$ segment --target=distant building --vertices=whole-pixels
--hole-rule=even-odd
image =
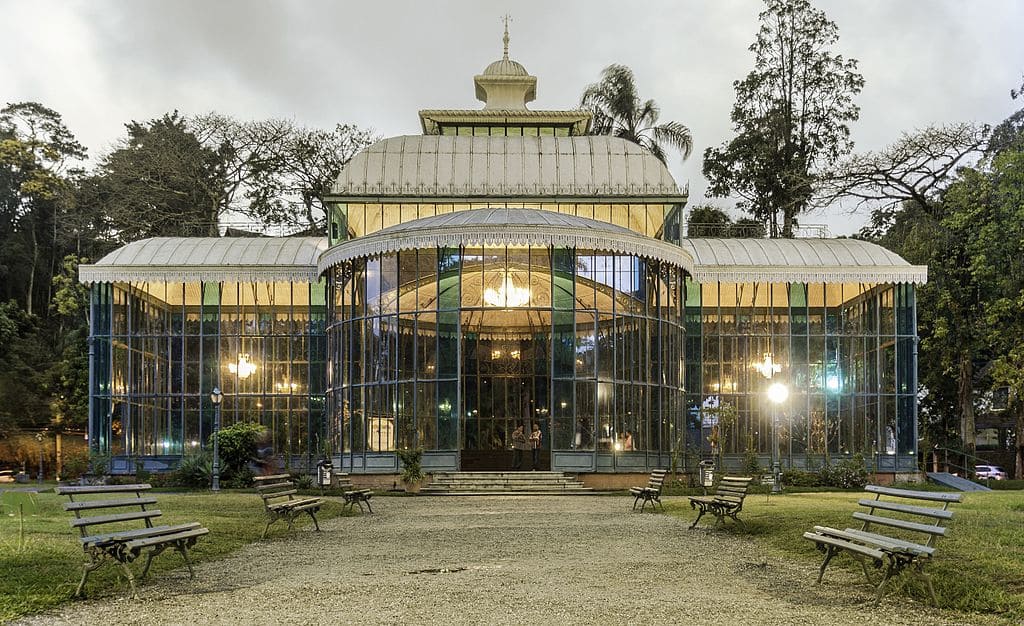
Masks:
[[[511,433],[517,424],[539,423],[543,435],[545,464],[573,472],[642,472],[671,465],[691,467],[718,444],[736,467],[749,450],[767,467],[776,457],[783,467],[812,467],[860,453],[880,472],[914,471],[917,465],[915,284],[926,281],[926,271],[875,245],[851,239],[688,239],[680,236],[687,196],[662,163],[636,145],[616,137],[588,135],[588,111],[529,111],[537,79],[505,54],[474,79],[483,110],[421,110],[422,135],[386,138],[353,157],[333,188],[327,238],[164,238],[134,242],[81,269],[81,280],[92,285],[90,436],[93,448],[111,454],[120,470],[131,471],[138,458],[152,468],[173,466],[187,452],[207,445],[213,422],[209,393],[217,385],[224,393],[223,424],[247,419],[265,424],[274,435],[274,449],[293,466],[308,466],[328,450],[336,465],[355,473],[395,472],[397,448],[422,448],[425,469],[505,469],[511,465]],[[736,423],[722,433],[724,409],[735,410]]]

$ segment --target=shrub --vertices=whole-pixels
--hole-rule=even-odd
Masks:
[[[869,475],[862,455],[856,454],[849,459],[845,459],[833,466],[825,466],[821,472],[824,485],[838,488],[849,489],[863,488],[868,482]]]
[[[248,468],[248,464],[256,457],[257,445],[266,428],[260,424],[248,422],[239,422],[226,428],[222,428],[219,433],[219,453],[221,464],[221,475],[227,484],[238,487],[250,486],[252,480],[252,472]]]
[[[314,483],[313,476],[306,474],[301,474],[295,477],[295,483],[296,487],[300,489],[307,490],[314,488]]]
[[[90,468],[90,456],[87,449],[80,449],[63,456],[63,463],[62,478],[70,480],[78,479],[84,474],[88,473]]]
[[[423,451],[418,449],[405,449],[397,451],[398,456],[402,463],[401,479],[405,484],[417,483],[424,478],[421,464]]]
[[[791,468],[783,471],[781,476],[782,484],[787,486],[802,487],[817,487],[822,485],[821,476],[817,473]]]
[[[184,456],[174,474],[176,483],[181,486],[190,487],[207,487],[211,484],[212,476],[212,454],[206,451],[200,451]]]

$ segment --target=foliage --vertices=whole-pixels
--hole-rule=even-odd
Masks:
[[[700,410],[701,421],[710,418],[713,424],[708,440],[711,445],[713,453],[717,453],[718,457],[717,467],[724,468],[724,451],[732,429],[738,421],[738,411],[735,405],[728,402],[724,402],[715,406],[703,406]]]
[[[687,221],[687,237],[742,238],[765,238],[766,232],[763,224],[756,220],[748,218],[742,218],[734,221],[723,209],[710,205],[699,205],[690,209]]]
[[[869,474],[862,455],[856,454],[848,459],[844,459],[833,465],[827,465],[822,468],[820,475],[823,486],[833,487],[845,489],[862,488],[869,483]]]
[[[704,155],[703,173],[710,183],[708,196],[738,195],[741,199],[740,207],[768,226],[771,237],[792,237],[796,216],[810,209],[827,168],[852,148],[848,123],[858,120],[859,108],[852,101],[864,86],[863,76],[856,72],[857,63],[829,51],[838,40],[838,27],[807,0],[766,0],[767,9],[760,14],[761,27],[750,50],[755,56],[755,67],[743,80],[735,82],[736,101],[730,116],[736,136],[718,148],[708,148]]]
[[[853,155],[838,165],[826,183],[827,201],[845,198],[853,199],[859,206],[883,203],[878,215],[886,215],[885,209],[891,209],[908,200],[927,208],[960,166],[983,149],[989,130],[987,126],[969,123],[958,123],[944,126],[931,126],[912,132],[904,132],[896,142],[881,151]]]
[[[593,113],[591,135],[610,135],[631,141],[647,150],[662,162],[666,162],[665,146],[679,149],[685,161],[692,151],[692,139],[689,129],[679,122],[671,121],[659,124],[660,109],[653,100],[641,101],[637,91],[635,77],[631,69],[623,65],[613,64],[604,69],[599,82],[589,85],[585,90],[581,99],[581,107]]]
[[[744,452],[743,461],[743,474],[747,476],[755,477],[760,475],[762,469],[759,457],[755,448],[752,435],[748,435],[746,448]]]
[[[90,454],[87,448],[83,448],[64,453],[62,460],[62,473],[61,478],[67,480],[75,480],[89,472],[90,466]]]
[[[204,449],[184,455],[174,473],[174,482],[180,486],[196,488],[206,488],[210,486],[212,481],[212,454]]]
[[[309,490],[314,488],[314,479],[312,475],[308,474],[300,474],[295,477],[295,484],[298,489]]]
[[[782,484],[788,487],[819,487],[823,485],[822,476],[819,472],[806,471],[794,468],[790,468],[782,471],[781,476]]]
[[[421,464],[422,461],[423,451],[419,449],[406,449],[398,449],[397,455],[402,464],[401,477],[402,482],[408,485],[420,482],[424,477]]]
[[[234,487],[242,487],[250,485],[252,481],[252,473],[247,466],[256,457],[257,449],[257,443],[267,428],[260,424],[249,422],[238,422],[228,427],[220,429],[219,438],[219,453],[221,465],[221,473],[226,485]],[[210,446],[213,443],[211,434]]]

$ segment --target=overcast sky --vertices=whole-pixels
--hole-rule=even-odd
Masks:
[[[37,101],[61,113],[66,123],[95,158],[123,136],[126,121],[151,119],[174,109],[190,114],[214,110],[244,119],[286,117],[309,126],[329,127],[341,121],[371,128],[383,136],[420,133],[417,111],[424,108],[478,108],[471,78],[501,54],[501,14],[512,13],[510,56],[539,78],[534,110],[575,108],[581,92],[609,63],[622,63],[634,69],[641,95],[658,101],[663,119],[680,121],[692,130],[695,154],[684,164],[675,153],[669,165],[678,182],[690,185],[691,205],[702,202],[706,184],[700,173],[703,149],[730,138],[729,112],[735,97],[731,84],[752,69],[751,46],[763,4],[755,0],[689,0],[669,2],[539,1],[494,2],[489,0],[377,2],[162,0],[0,0],[0,102]],[[1009,89],[1020,85],[1024,71],[1024,2],[1015,0],[815,0],[840,29],[839,53],[858,59],[867,85],[858,99],[862,118],[852,128],[857,150],[880,149],[903,132],[928,124],[971,120],[996,123],[1024,104],[1009,98]],[[802,221],[829,224],[833,234],[846,234],[857,229],[864,218],[831,211],[808,216]]]

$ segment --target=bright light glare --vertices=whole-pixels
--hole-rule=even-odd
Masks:
[[[785,384],[779,383],[773,383],[768,389],[767,393],[769,400],[776,404],[781,404],[787,400],[789,393],[789,389]]]

